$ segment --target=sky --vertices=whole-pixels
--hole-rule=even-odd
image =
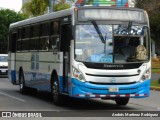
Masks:
[[[17,11],[16,12],[20,11],[20,10],[22,6],[22,0],[0,0],[0,8],[7,8],[13,10]]]

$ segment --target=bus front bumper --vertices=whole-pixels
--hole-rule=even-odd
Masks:
[[[125,85],[104,85],[94,84],[87,82],[81,82],[73,78],[72,81],[72,97],[83,98],[104,98],[113,99],[117,97],[124,97],[137,98],[141,98],[148,97],[150,94],[150,79],[146,80],[143,82],[142,83],[138,82],[133,84]],[[113,91],[110,90],[114,89],[113,90]],[[115,88],[116,92],[114,90]]]

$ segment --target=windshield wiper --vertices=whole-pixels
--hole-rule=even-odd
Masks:
[[[104,42],[105,44],[105,40],[96,22],[97,21],[93,21],[93,19],[91,22],[95,28],[103,44]]]
[[[129,20],[128,27],[128,33],[130,36],[132,28],[132,23],[134,22],[130,21]]]
[[[128,32],[127,39],[130,40],[131,33],[132,27],[132,23],[134,22],[130,21],[129,21],[127,30]]]

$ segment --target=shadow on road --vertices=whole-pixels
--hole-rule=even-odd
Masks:
[[[0,78],[8,78],[8,75],[0,75]]]
[[[113,101],[114,102],[106,102],[111,100],[92,99],[85,99],[71,98],[67,96],[64,96],[64,102],[62,106],[60,107],[65,108],[71,110],[136,110],[135,108],[133,109],[132,107],[126,106],[121,106],[115,105],[117,104]],[[27,94],[28,96],[36,98],[44,101],[53,104],[53,108],[54,107],[54,103],[52,103],[52,98],[50,94],[46,92],[38,92],[38,93],[34,91],[32,91],[32,94]]]

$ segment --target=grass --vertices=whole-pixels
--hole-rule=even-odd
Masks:
[[[160,57],[156,57],[158,58],[152,58],[151,64],[152,68],[152,73],[160,73]]]
[[[160,68],[152,68],[152,71],[151,69],[152,74],[155,73],[160,73]]]
[[[152,73],[160,73],[160,57],[156,57],[158,58],[152,58],[151,64],[152,68]]]
[[[151,80],[151,86],[160,87],[160,83],[159,85],[158,80]]]

